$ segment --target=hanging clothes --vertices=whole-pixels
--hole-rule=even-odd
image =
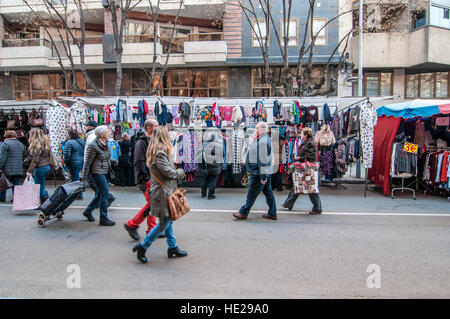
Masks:
[[[69,138],[68,133],[68,126],[69,122],[70,114],[69,110],[60,104],[55,105],[47,109],[47,124],[48,134],[50,139],[52,151],[56,158],[58,163],[60,167],[62,163],[62,158],[58,150],[61,144]]]
[[[360,129],[361,131],[362,163],[364,168],[371,168],[372,166],[374,146],[373,148],[374,128],[377,123],[377,116],[376,109],[368,102],[365,101],[360,104],[360,117],[361,125]]]

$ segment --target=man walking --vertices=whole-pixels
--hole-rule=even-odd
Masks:
[[[264,218],[273,220],[277,220],[276,205],[275,198],[271,187],[270,176],[273,170],[272,149],[271,139],[268,135],[268,125],[264,122],[260,122],[255,126],[256,135],[253,141],[249,146],[249,149],[246,158],[246,169],[249,174],[250,172],[250,180],[247,197],[246,204],[242,206],[239,212],[233,214],[234,217],[241,220],[246,219],[258,195],[262,191],[266,198],[269,209],[268,214],[263,215]]]
[[[149,142],[154,129],[158,126],[158,121],[151,119],[145,121],[144,126],[145,133],[141,133],[136,137],[134,157],[134,167],[135,179],[137,186],[143,193],[146,200],[146,205],[138,212],[134,218],[126,222],[124,226],[132,239],[137,240],[141,238],[136,230],[146,217],[147,219],[147,234],[156,224],[156,217],[150,215],[150,196],[149,192],[150,186],[150,173],[146,163],[146,154]]]

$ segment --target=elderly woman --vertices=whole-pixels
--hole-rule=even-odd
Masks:
[[[82,214],[91,222],[95,221],[92,212],[98,204],[100,211],[100,226],[113,226],[116,224],[109,219],[107,214],[109,194],[108,181],[107,176],[111,168],[110,160],[110,152],[108,146],[108,140],[110,132],[109,128],[106,126],[100,126],[95,129],[96,140],[86,146],[86,152],[84,161],[83,180],[85,187],[88,187],[88,176],[92,175],[92,180],[96,187],[95,196],[84,213]]]
[[[145,255],[146,251],[164,230],[165,235],[168,246],[168,258],[187,256],[187,252],[183,251],[178,248],[176,240],[174,236],[172,226],[173,222],[169,217],[168,196],[176,190],[177,186],[177,180],[184,178],[184,171],[181,169],[176,170],[171,155],[174,150],[166,127],[158,127],[153,130],[152,138],[150,141],[147,152],[147,165],[150,169],[151,179],[150,197],[151,205],[151,212],[152,216],[159,217],[159,223],[149,232],[144,240],[133,248],[133,252],[137,252],[137,259],[143,263],[149,262]]]
[[[317,148],[316,144],[313,139],[314,133],[310,128],[304,128],[302,131],[300,136],[302,140],[301,146],[299,148],[295,162],[299,163],[310,162],[317,162],[318,158],[317,153]],[[322,206],[319,194],[318,193],[308,194],[313,206],[312,210],[308,213],[314,215],[322,213]],[[290,211],[292,210],[295,203],[300,194],[296,194],[293,187],[284,203],[281,207]]]
[[[199,161],[205,174],[205,177],[203,185],[201,188],[202,199],[208,196],[208,200],[212,200],[216,198],[215,193],[216,186],[218,178],[222,170],[223,158],[223,143],[217,132],[210,132],[207,140],[204,144],[201,153],[202,159]]]

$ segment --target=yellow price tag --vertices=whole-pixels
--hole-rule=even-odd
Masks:
[[[405,143],[404,147],[404,151],[412,153],[417,154],[418,150],[418,145],[409,143]]]

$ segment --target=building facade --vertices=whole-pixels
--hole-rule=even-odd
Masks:
[[[450,98],[450,57],[447,53],[450,49],[450,23],[449,16],[450,0],[417,1],[415,8],[410,6],[414,1],[380,1],[364,0],[363,66],[364,73],[363,82],[363,95],[368,96],[394,96],[396,102],[417,98],[430,99],[445,99]],[[358,25],[359,1],[341,1],[341,13],[353,8],[353,16],[345,18],[340,31],[341,35]],[[350,59],[355,65],[356,73],[358,69],[359,34],[354,33],[350,41],[349,50]],[[358,97],[358,83],[354,80],[352,85],[347,85],[347,93]],[[383,18],[386,12],[396,13],[389,19]]]
[[[227,97],[270,96],[276,94],[262,78],[263,61],[260,50],[255,44],[255,36],[236,1],[214,0],[197,1],[185,0],[179,19],[180,24],[176,31],[166,73],[161,81],[160,94],[174,96]],[[57,40],[52,41],[42,27],[32,19],[33,14],[22,0],[2,0],[0,4],[0,99],[7,100],[13,99],[24,100],[53,98],[58,95],[76,96],[81,94],[72,89],[61,72],[55,48]],[[121,95],[141,95],[148,82],[147,74],[153,62],[153,21],[149,15],[148,3],[144,1],[126,16],[123,61],[124,70]],[[102,1],[84,0],[86,33],[85,60],[89,75],[103,95],[114,95],[115,64],[110,61],[112,53],[111,38],[112,34],[111,11],[102,7]],[[156,48],[157,63],[164,64],[171,28],[180,1],[161,1],[161,14],[157,25],[159,37]],[[326,63],[338,41],[338,23],[329,23],[318,38],[315,52],[313,74],[319,79]],[[289,61],[296,64],[303,33],[307,0],[293,7],[290,29],[289,52]],[[319,2],[315,14],[315,25],[319,26],[338,14],[339,6],[337,0]],[[270,48],[271,64],[275,66],[283,64],[278,45],[271,34]],[[273,1],[273,14],[279,33],[282,26],[281,1]],[[77,78],[82,89],[88,89],[81,72],[77,71]],[[45,9],[38,1],[34,8],[38,12],[44,13]],[[80,58],[73,46],[74,57],[77,62]],[[53,1],[54,5],[58,6],[58,1]]]

